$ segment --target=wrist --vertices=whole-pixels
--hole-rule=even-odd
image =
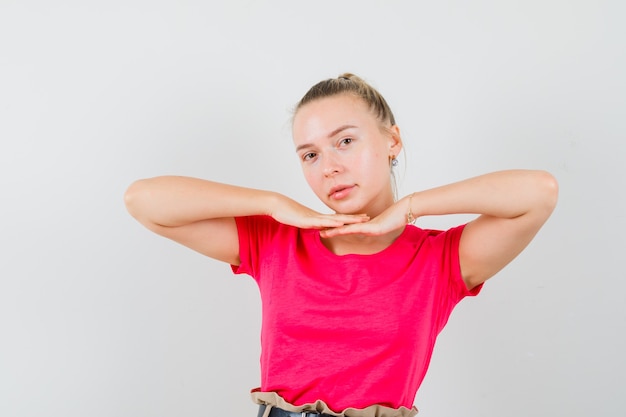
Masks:
[[[276,192],[271,191],[267,191],[264,196],[262,210],[263,214],[273,217],[278,210],[279,212],[279,208],[285,197],[281,194]]]
[[[408,197],[408,199],[407,206],[405,211],[406,215],[405,219],[407,224],[415,224],[417,218],[413,209],[412,205],[413,201],[413,197],[415,193],[411,193]]]

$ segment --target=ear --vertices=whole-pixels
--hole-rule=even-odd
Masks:
[[[393,125],[388,129],[389,133],[389,151],[391,155],[398,156],[401,151],[403,146],[399,128],[397,125]]]

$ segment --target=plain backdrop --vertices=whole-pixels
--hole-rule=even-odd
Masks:
[[[560,201],[552,217],[524,253],[488,283],[479,297],[462,301],[439,338],[430,370],[415,400],[422,416],[512,417],[543,416],[617,416],[626,410],[626,325],[624,256],[626,160],[626,3],[619,1],[251,1],[58,1],[0,0],[0,417],[255,416],[256,410],[247,392],[258,385],[260,303],[253,279],[232,274],[229,267],[148,232],[126,214],[122,193],[134,179],[166,174],[188,175],[281,192],[314,208],[326,211],[304,183],[290,137],[291,108],[313,83],[346,71],[356,73],[377,87],[390,103],[403,134],[406,151],[400,161],[400,195],[495,170],[511,168],[546,169],[560,182]],[[421,227],[447,228],[472,217],[420,218]]]

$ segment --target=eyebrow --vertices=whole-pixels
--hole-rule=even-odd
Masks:
[[[358,126],[352,125],[347,124],[345,125],[339,126],[339,127],[335,129],[327,135],[327,138],[331,138],[336,135],[345,130],[352,128],[356,128]],[[313,147],[313,144],[309,143],[305,143],[305,144],[300,145],[296,148],[296,152],[306,148]]]

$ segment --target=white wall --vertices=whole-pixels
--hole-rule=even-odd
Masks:
[[[624,268],[625,199],[626,75],[625,6],[621,1],[314,1],[109,1],[105,2],[0,0],[0,350],[0,417],[256,415],[247,391],[258,384],[259,299],[252,279],[231,275],[230,268],[148,233],[125,212],[121,195],[134,179],[162,174],[182,174],[279,191],[321,210],[301,176],[290,140],[289,110],[311,84],[344,71],[356,72],[380,89],[392,105],[408,148],[401,194],[505,167],[549,169],[561,181],[560,201],[554,215],[527,250],[487,285],[480,296],[460,304],[440,338],[431,368],[416,400],[422,416],[612,416],[624,413],[626,286]],[[459,218],[423,219],[422,226],[443,228],[463,220]]]

